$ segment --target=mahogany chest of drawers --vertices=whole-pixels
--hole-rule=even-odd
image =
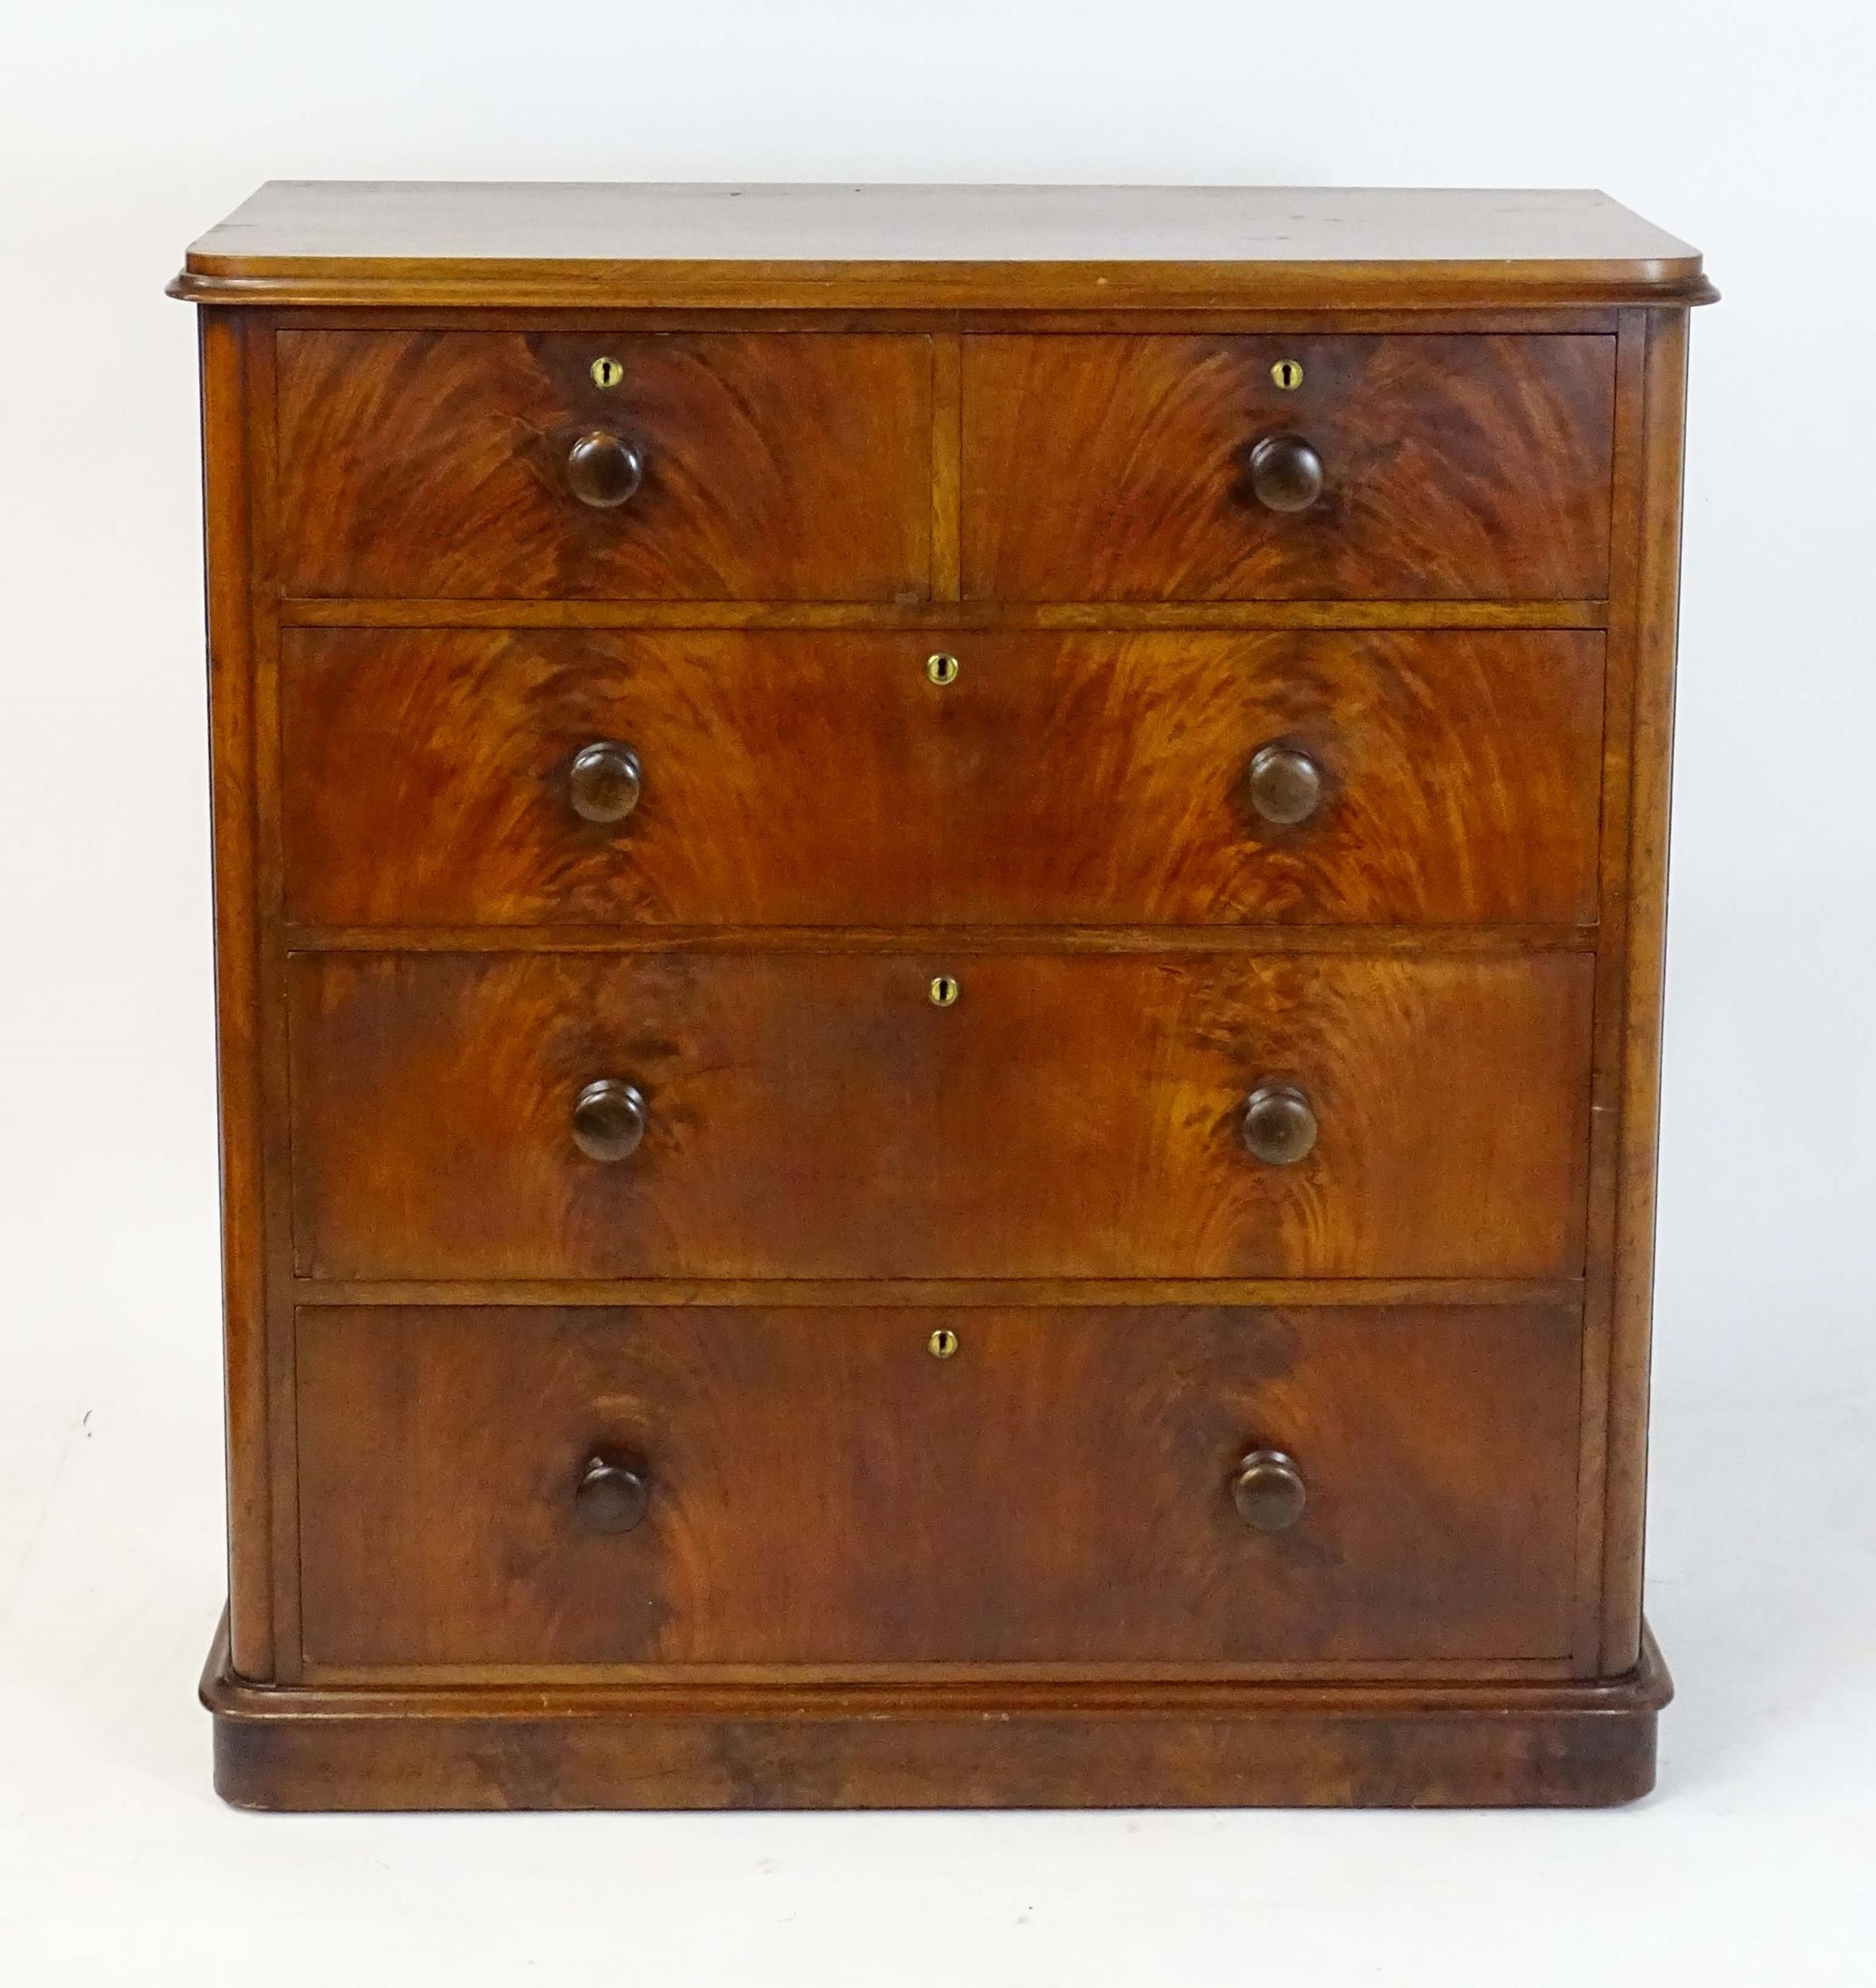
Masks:
[[[1687,309],[1711,296],[1695,254],[1598,195],[276,184],[196,245],[173,291],[202,305],[230,1438],[231,1609],[204,1686],[229,1799],[279,1807],[1606,1803],[1649,1788],[1666,1679],[1640,1613],[1653,1163]]]

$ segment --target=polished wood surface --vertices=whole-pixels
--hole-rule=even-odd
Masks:
[[[885,604],[838,602],[523,600],[285,597],[270,612],[279,626],[407,628],[919,630],[938,632],[1028,629],[1071,631],[1344,630],[1603,630],[1610,622],[1607,600],[1207,601],[1015,603],[949,600]]]
[[[1580,1268],[1591,961],[1586,953],[1503,960],[749,955],[300,955],[291,973],[297,1252],[302,1275],[340,1277],[1572,1276]],[[585,1085],[608,1077],[636,1085],[647,1100],[644,1143],[622,1166],[593,1165],[572,1140],[568,1117]],[[1240,1131],[1249,1093],[1274,1081],[1303,1086],[1319,1129],[1306,1163],[1272,1167],[1247,1151]],[[955,1007],[934,1008],[926,990],[942,972],[961,983]]]
[[[1672,755],[1688,340],[1684,315],[1651,324],[1645,348],[1646,448],[1639,453],[1638,534],[1629,641],[1633,646],[1633,797],[1623,871],[1625,972],[1620,1027],[1619,1155],[1612,1172],[1617,1185],[1606,1285],[1610,1329],[1606,1495],[1603,1508],[1603,1667],[1614,1672],[1636,1663],[1645,1639],[1642,1596],[1658,1126],[1666,933],[1670,778]]]
[[[569,1132],[575,1146],[587,1159],[613,1165],[633,1155],[643,1142],[649,1115],[643,1095],[636,1085],[614,1078],[597,1078],[581,1088],[569,1116]]]
[[[1248,1452],[1238,1462],[1230,1486],[1233,1505],[1243,1522],[1256,1532],[1268,1533],[1288,1531],[1299,1523],[1308,1506],[1308,1489],[1295,1459],[1282,1450],[1260,1447]]]
[[[226,317],[205,314],[199,330],[205,486],[216,495],[204,514],[212,819],[215,876],[215,945],[230,1603],[227,1637],[232,1664],[245,1677],[269,1675],[274,1652],[273,1459],[277,1446],[270,1402],[270,1259],[265,1134],[268,1058],[262,1027],[262,919],[253,771],[257,741],[255,632],[250,620],[253,476],[248,452],[250,346]]]
[[[1161,1805],[1401,1807],[1590,1806],[1632,1802],[1653,1787],[1657,1718],[1672,1690],[1657,1648],[1645,1633],[1638,1666],[1622,1678],[1557,1683],[1470,1675],[1464,1679],[1101,1683],[1082,1680],[728,1685],[421,1684],[408,1687],[251,1686],[231,1672],[224,1633],[212,1648],[200,1695],[216,1718],[216,1787],[235,1806],[270,1809],[701,1809],[1140,1807],[1144,1789]]]
[[[1649,299],[1698,302],[1709,294],[1698,252],[1598,192],[1266,188],[577,184],[273,181],[190,249],[173,293],[220,303],[604,308],[1110,308],[1119,305],[1437,305]]]
[[[313,595],[894,600],[929,592],[931,352],[925,338],[704,333],[646,338],[623,330],[581,334],[283,331],[278,336],[282,581],[290,592]],[[628,497],[596,506],[581,495],[600,470],[569,466],[600,432],[629,441],[641,464]],[[592,369],[609,356],[623,369],[619,385],[601,388]]]
[[[348,1667],[425,1665],[1093,1664],[1555,1658],[1567,1650],[1574,1494],[1576,1322],[1562,1309],[1431,1311],[674,1311],[320,1309],[298,1322],[306,1656]],[[1279,1531],[1245,1524],[1235,1487],[1256,1445],[1287,1451],[1309,1475],[1307,1505]],[[597,1534],[581,1522],[577,1499],[595,1452],[630,1456],[648,1488],[642,1524]],[[933,1360],[926,1341],[934,1326],[955,1330],[956,1356]]]
[[[963,380],[963,588],[966,596],[1020,600],[1600,596],[1607,582],[1614,344],[1610,337],[1012,336],[966,339]],[[1256,449],[1280,435],[1319,457],[1320,498],[1276,507],[1257,494]],[[1287,391],[1272,375],[1286,361],[1301,362],[1301,385]]]
[[[1314,1151],[1319,1130],[1315,1101],[1309,1092],[1299,1084],[1261,1081],[1248,1095],[1239,1123],[1240,1138],[1248,1152],[1268,1166],[1298,1165]]]
[[[270,189],[191,256],[203,333],[227,1283],[231,1618],[206,1684],[227,1797],[267,1807],[1602,1802],[1645,1791],[1666,1680],[1640,1616],[1663,903],[1687,305],[1711,296],[1695,254],[1598,197],[1074,189],[384,188]]]
[[[281,684],[287,908],[301,925],[559,924],[752,925],[1334,922],[1594,923],[1604,645],[1594,634],[1463,631],[1100,636],[682,632],[295,631],[286,635]],[[607,742],[635,756],[643,790],[614,820],[581,818],[579,757]],[[1272,747],[1310,755],[1321,791],[1305,817],[1289,821],[1256,764]],[[932,681],[932,656],[953,659],[949,681]]]
[[[1243,464],[1253,498],[1268,510],[1287,514],[1310,511],[1322,503],[1326,488],[1326,471],[1319,450],[1307,437],[1284,432],[1262,436],[1250,448]],[[1286,388],[1301,385],[1303,369],[1296,361],[1277,361],[1271,371],[1278,384]]]

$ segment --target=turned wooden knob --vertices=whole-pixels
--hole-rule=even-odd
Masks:
[[[1282,1450],[1256,1448],[1246,1454],[1240,1461],[1231,1485],[1232,1500],[1241,1519],[1253,1529],[1266,1532],[1277,1532],[1294,1525],[1303,1512],[1307,1493],[1301,1475],[1293,1459]]]
[[[1251,1091],[1245,1101],[1241,1129],[1244,1146],[1258,1159],[1272,1166],[1291,1165],[1303,1159],[1314,1147],[1319,1125],[1307,1096],[1294,1084],[1263,1083]]]
[[[1245,777],[1246,793],[1253,810],[1266,821],[1280,825],[1294,825],[1304,821],[1316,811],[1323,797],[1324,783],[1321,768],[1305,751],[1273,742],[1260,747],[1250,761]]]
[[[651,1488],[643,1472],[625,1462],[596,1454],[587,1461],[573,1494],[575,1516],[583,1529],[597,1535],[618,1535],[633,1530],[647,1515]]]
[[[643,788],[643,768],[639,756],[630,746],[611,741],[596,741],[581,748],[573,762],[569,777],[569,797],[574,812],[588,822],[608,825],[630,815],[639,802]]]
[[[1292,433],[1266,437],[1254,445],[1249,460],[1253,495],[1268,509],[1284,514],[1307,511],[1321,498],[1324,486],[1324,471],[1321,457],[1308,441]]]
[[[568,456],[565,471],[567,487],[575,499],[595,508],[611,508],[623,504],[636,493],[643,481],[644,469],[643,456],[637,448],[606,430],[592,430],[581,435],[573,442]]]
[[[647,1107],[643,1095],[634,1084],[608,1077],[589,1083],[581,1091],[572,1111],[572,1136],[579,1151],[596,1162],[609,1163],[626,1159],[639,1147],[647,1128]]]

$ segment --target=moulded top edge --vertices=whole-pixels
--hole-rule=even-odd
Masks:
[[[1161,308],[1404,308],[1624,302],[1699,303],[1713,296],[1698,252],[1600,193],[1207,188],[899,187],[272,182],[194,245],[170,293],[204,302],[310,306],[1089,309]]]

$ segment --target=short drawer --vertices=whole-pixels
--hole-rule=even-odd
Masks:
[[[1574,1313],[1552,1308],[1229,1310],[310,1308],[297,1314],[299,1511],[305,1656],[331,1666],[997,1664],[1198,1664],[1552,1660],[1567,1655],[1577,1446],[1579,1334]]]
[[[965,597],[1018,600],[1601,598],[1607,590],[1615,340],[1601,335],[1395,336],[986,336],[965,340],[962,565]]]
[[[1592,959],[1560,951],[1522,957],[879,956],[686,953],[628,955],[300,954],[289,968],[295,1233],[303,1273],[342,1278],[1570,1276],[1580,1268]]]
[[[927,339],[837,334],[632,334],[300,330],[278,334],[279,518],[282,583],[290,594],[323,596],[884,600],[923,598],[930,581],[931,363]]]
[[[584,922],[772,926],[975,923],[1594,922],[1604,643],[1595,633],[1426,631],[1103,635],[296,629],[286,631],[282,684],[283,809],[289,914],[301,923],[343,926]],[[955,679],[934,683],[932,654],[955,655]]]

